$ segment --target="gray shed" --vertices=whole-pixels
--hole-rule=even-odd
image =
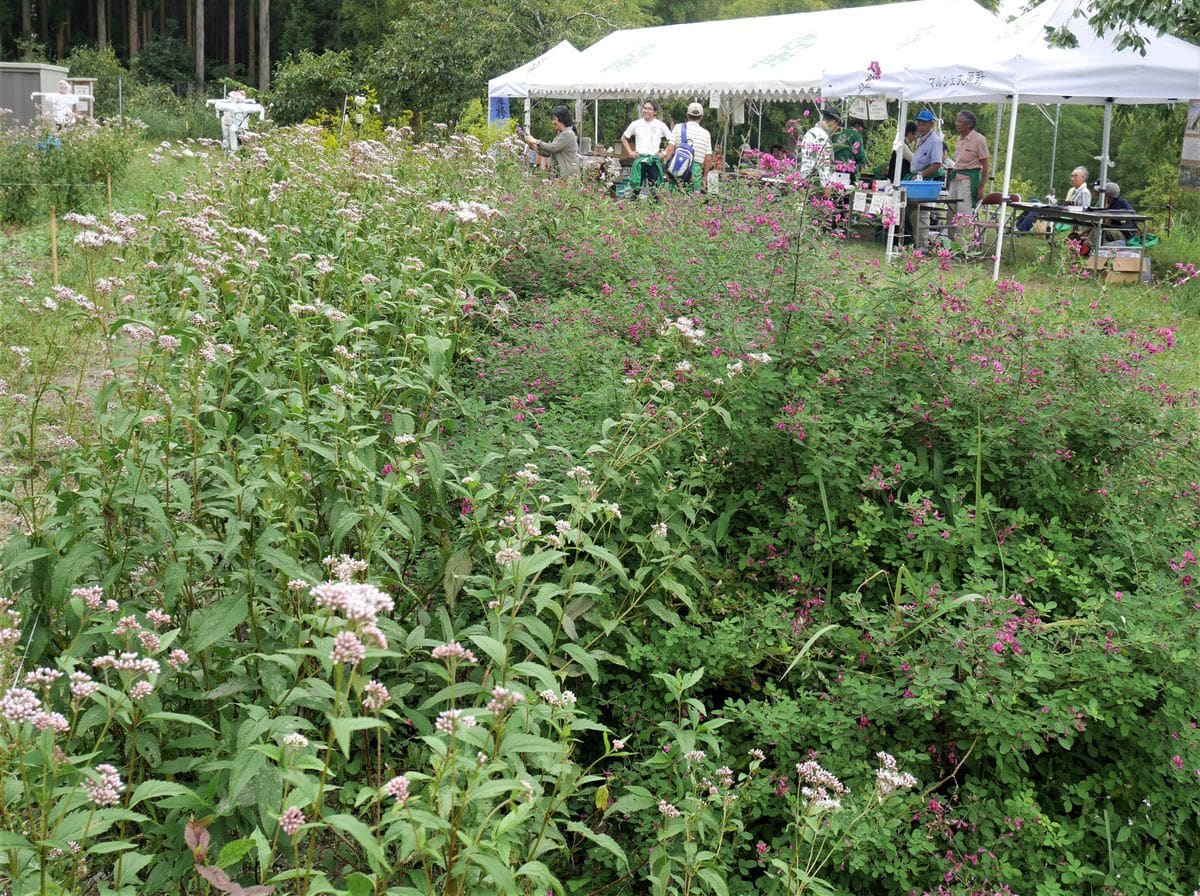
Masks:
[[[10,109],[17,124],[27,124],[35,120],[38,114],[38,107],[31,98],[32,93],[51,93],[56,90],[58,81],[67,77],[68,68],[51,64],[16,62],[0,62],[0,109]]]

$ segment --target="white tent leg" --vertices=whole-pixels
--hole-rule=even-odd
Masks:
[[[1048,193],[1054,196],[1054,180],[1056,160],[1057,142],[1059,134],[1061,111],[1061,104],[1057,104],[1056,108],[1051,155],[1048,185]]]
[[[599,99],[598,97],[593,100],[594,120],[594,128],[593,145],[599,149]]]
[[[1000,207],[993,274],[993,281],[998,281],[1002,256],[1004,235],[1008,208],[1007,200],[1009,195],[1011,179],[1011,172],[1019,98],[1019,94],[1013,94],[1012,101],[1002,191],[1002,199]]]
[[[904,139],[906,119],[908,108],[907,99],[901,97],[898,111],[897,134],[894,145],[894,163],[895,181],[893,182],[894,196],[898,196],[902,156],[902,147]],[[887,230],[885,260],[888,264],[892,260],[895,237],[895,220]]]
[[[1110,97],[1105,103],[1103,120],[1102,143],[1100,162],[1099,189],[1103,191],[1108,181],[1109,155],[1113,109],[1113,101]]]
[[[531,123],[531,100],[527,96],[524,100],[524,127],[527,133],[529,132]]]
[[[998,153],[1000,144],[1001,132],[1001,127],[1004,103],[997,103],[996,116],[996,130],[994,139],[991,145],[994,153]],[[992,165],[992,175],[994,180],[996,166]]]

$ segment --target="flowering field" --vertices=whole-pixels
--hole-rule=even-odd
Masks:
[[[1200,733],[1196,726],[1200,480],[1195,397],[1162,379],[1162,360],[1181,350],[1171,326],[1133,326],[1112,313],[1103,289],[1075,279],[1036,293],[929,258],[880,271],[874,255],[822,231],[819,212],[795,196],[733,189],[714,200],[629,204],[528,179],[505,154],[452,135],[421,143],[405,132],[340,146],[303,127],[252,144],[141,214],[69,218],[62,287],[28,271],[4,308],[10,341],[2,388],[8,450],[0,492],[19,525],[2,549],[0,878],[13,894],[820,894],[1183,894],[1200,887]]]

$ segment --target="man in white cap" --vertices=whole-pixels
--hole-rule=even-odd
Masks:
[[[665,165],[669,171],[671,167],[671,160],[681,146],[691,146],[692,162],[689,168],[677,178],[679,182],[690,185],[692,192],[699,192],[702,188],[713,163],[712,154],[712,144],[710,132],[700,124],[704,112],[703,107],[699,102],[691,102],[687,109],[687,121],[674,126],[666,148]]]
[[[917,179],[930,179],[941,180],[943,176],[942,164],[944,152],[944,143],[935,126],[935,117],[929,109],[922,109],[915,118],[918,137],[911,164],[912,176]],[[930,210],[928,205],[913,206],[917,211],[916,215],[910,215],[915,248],[924,248],[927,242],[930,225]]]

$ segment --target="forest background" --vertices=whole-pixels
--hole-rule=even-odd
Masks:
[[[547,5],[518,0],[470,0],[449,5],[387,0],[155,0],[0,0],[0,58],[63,62],[76,76],[98,77],[99,112],[116,114],[119,89],[129,111],[172,137],[196,136],[209,118],[177,98],[219,94],[235,81],[270,95],[274,119],[285,125],[339,109],[346,96],[371,91],[386,120],[468,123],[481,121],[487,79],[521,64],[566,38],[582,49],[618,28],[807,11],[866,4],[833,0],[572,0]],[[1165,223],[1182,201],[1176,185],[1184,109],[1156,107],[1149,110],[1119,110],[1111,173],[1138,208],[1155,214]],[[1078,164],[1091,165],[1100,148],[1101,110],[1067,105],[1059,114],[1057,148],[1053,151],[1056,109],[1031,107],[1022,110],[1014,159],[1014,172],[1025,192],[1064,192],[1069,171]],[[1195,40],[1200,33],[1200,3],[1141,4],[1104,0],[1091,6],[1090,25],[1114,29],[1132,45],[1159,31]],[[783,123],[803,112],[794,104],[770,103],[729,140],[730,148],[784,143]],[[636,114],[635,103],[602,103],[601,140],[611,142],[620,127]],[[994,109],[980,108],[982,133],[992,135]],[[535,123],[549,107],[535,109]]]

